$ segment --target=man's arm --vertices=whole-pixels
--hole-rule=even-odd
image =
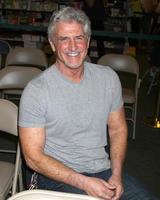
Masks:
[[[19,133],[21,144],[22,149],[24,157],[28,166],[35,171],[42,174],[48,178],[63,182],[74,186],[79,187],[78,183],[81,180],[79,176],[81,176],[81,175],[77,173],[68,167],[67,167],[57,160],[44,153],[45,137],[45,129],[43,128],[24,128],[20,127],[19,129]],[[78,180],[80,180],[79,181],[75,181]]]
[[[85,191],[88,194],[92,196],[99,197],[107,200],[111,200],[114,194],[113,190],[115,187],[103,180],[96,178],[94,178],[88,177],[76,172],[72,169],[64,165],[59,161],[49,156],[44,153],[45,137],[45,129],[43,128],[24,128],[20,127],[19,132],[22,150],[26,161],[27,165],[35,171],[42,174],[47,177],[53,180],[55,180],[74,186],[80,189]]]
[[[122,180],[122,170],[126,152],[127,144],[127,134],[128,134],[126,121],[125,116],[124,109],[122,106],[119,111],[113,112],[110,113],[108,123],[108,128],[110,143],[110,149],[111,163],[112,175],[109,181],[109,182],[117,187],[115,199],[119,199],[119,198],[123,191]]]

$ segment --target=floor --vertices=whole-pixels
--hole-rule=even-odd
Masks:
[[[139,91],[138,114],[137,118],[136,139],[132,140],[129,136],[128,143],[128,148],[126,160],[125,164],[125,168],[128,172],[136,177],[141,182],[154,194],[160,198],[160,128],[158,129],[151,127],[146,121],[151,118],[155,119],[155,112],[157,100],[158,89],[157,85],[153,87],[149,95],[147,95],[148,86],[149,82],[149,78],[150,77],[146,76],[141,83]],[[140,68],[140,76],[143,77],[143,75],[147,69],[148,65],[146,54],[143,55],[143,50],[141,51]],[[131,125],[129,125],[129,133],[131,136],[132,130]]]

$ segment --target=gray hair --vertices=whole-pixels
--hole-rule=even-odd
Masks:
[[[82,24],[84,27],[84,31],[88,38],[91,36],[91,24],[89,19],[85,13],[82,10],[76,9],[72,7],[65,7],[61,9],[61,10],[53,12],[53,13],[50,19],[48,29],[48,37],[50,40],[54,37],[54,33],[56,28],[56,23],[62,21],[66,22],[75,21]]]

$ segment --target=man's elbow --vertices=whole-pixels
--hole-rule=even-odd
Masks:
[[[35,171],[39,171],[38,170],[39,167],[38,167],[41,161],[42,160],[40,155],[33,153],[35,152],[26,153],[28,152],[23,152],[23,155],[27,166],[33,170]]]
[[[37,163],[36,159],[33,158],[33,156],[31,156],[24,154],[24,158],[27,166],[33,170],[36,171],[36,167],[37,169],[36,164]]]

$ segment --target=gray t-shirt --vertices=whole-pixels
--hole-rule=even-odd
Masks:
[[[108,158],[108,155],[105,151],[104,146],[107,145],[106,128],[108,117],[110,112],[119,110],[123,103],[121,92],[121,85],[117,75],[111,68],[85,62],[84,71],[84,76],[80,83],[75,83],[68,79],[58,71],[54,65],[43,72],[37,77],[30,82],[24,90],[20,103],[19,120],[19,126],[24,127],[44,127],[46,131],[45,153],[59,160],[76,171],[81,172],[95,173],[110,168],[110,162]]]

